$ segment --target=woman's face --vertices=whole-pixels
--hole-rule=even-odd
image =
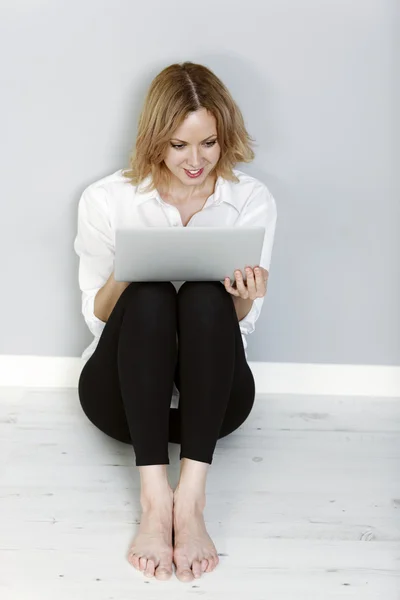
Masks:
[[[175,130],[170,138],[169,145],[164,162],[173,175],[183,184],[191,187],[202,186],[207,178],[218,162],[221,152],[217,137],[216,118],[204,108],[202,108],[189,114],[181,125]],[[199,176],[191,178],[187,171],[193,171],[202,170]]]

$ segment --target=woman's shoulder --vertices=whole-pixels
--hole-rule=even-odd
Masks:
[[[86,187],[84,191],[86,192],[88,190],[93,191],[100,188],[111,191],[116,188],[123,186],[127,184],[132,185],[127,177],[124,176],[125,169],[120,169],[110,174],[105,176],[93,182]]]
[[[238,182],[232,182],[232,187],[236,187],[241,190],[245,188],[255,190],[255,191],[263,189],[264,190],[268,190],[267,185],[260,179],[241,170],[234,168],[233,172],[238,179]]]
[[[233,169],[233,172],[238,179],[237,182],[225,180],[228,184],[226,187],[227,192],[235,197],[239,203],[244,203],[256,196],[264,199],[268,202],[274,202],[273,196],[265,183],[256,177],[238,169]]]
[[[127,193],[131,198],[132,192],[135,193],[136,186],[133,186],[130,180],[124,176],[125,169],[121,169],[94,181],[84,188],[80,199],[80,203],[86,206],[89,211],[91,207],[98,210],[104,210],[108,211],[118,198],[120,201]]]

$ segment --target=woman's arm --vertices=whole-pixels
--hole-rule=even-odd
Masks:
[[[238,320],[239,322],[246,317],[250,311],[253,305],[254,300],[249,298],[245,299],[237,296],[232,296]],[[269,272],[265,268],[260,267],[263,274],[264,280],[267,284]],[[236,281],[233,286],[236,290]]]
[[[249,299],[245,299],[238,297],[232,296],[233,301],[237,316],[238,320],[239,321],[240,321],[245,318],[250,311],[252,307],[254,300]]]
[[[94,304],[94,313],[97,318],[107,323],[107,321],[119,298],[124,290],[129,286],[129,282],[117,282],[114,277],[114,270],[102,288],[100,288],[95,297]]]

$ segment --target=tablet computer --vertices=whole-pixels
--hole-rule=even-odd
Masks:
[[[265,228],[257,226],[229,227],[153,227],[117,229],[115,233],[115,249],[114,276],[116,281],[134,282],[145,281],[222,281],[228,276],[235,282],[234,270],[241,269],[244,280],[246,280],[245,268],[258,266],[261,257]]]

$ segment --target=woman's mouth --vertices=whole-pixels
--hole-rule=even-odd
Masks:
[[[200,176],[203,173],[204,169],[205,168],[203,168],[196,171],[191,171],[184,169],[185,173],[191,178],[196,178]]]

